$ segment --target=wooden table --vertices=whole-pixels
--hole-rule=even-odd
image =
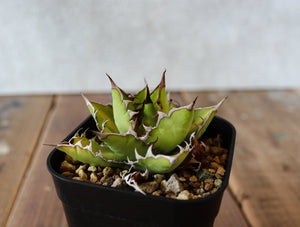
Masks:
[[[198,96],[197,106],[212,105],[225,96],[229,97],[218,113],[236,126],[237,136],[234,160],[229,186],[224,195],[219,214],[215,222],[215,226],[241,227],[246,226],[281,226],[300,226],[300,122],[300,90],[272,90],[268,91],[201,92],[182,92],[172,93],[172,98],[183,103],[191,102],[195,96]],[[89,115],[88,111],[80,95],[49,95],[45,96],[28,96],[0,97],[0,226],[17,227],[63,227],[67,225],[61,204],[57,197],[51,177],[46,168],[46,158],[52,148],[42,144],[56,144]],[[104,103],[112,102],[109,94],[87,94],[90,99]]]

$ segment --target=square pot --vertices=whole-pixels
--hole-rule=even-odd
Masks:
[[[228,184],[232,162],[235,142],[236,132],[231,123],[221,118],[216,116],[212,121],[205,133],[204,136],[209,137],[216,137],[219,133],[223,139],[222,147],[228,148],[228,159],[225,167],[226,171],[222,184],[218,191],[206,197],[192,200],[178,200],[159,196],[147,195],[132,191],[104,186],[92,183],[79,181],[62,176],[59,172],[60,165],[64,158],[65,154],[55,148],[49,155],[47,161],[47,167],[53,178],[58,196],[62,202],[67,220],[70,227],[101,226],[116,226],[120,227],[125,226],[173,226],[213,226],[214,220],[218,213],[223,194]],[[89,117],[78,126],[65,140],[70,139],[78,129],[96,129],[93,117]]]

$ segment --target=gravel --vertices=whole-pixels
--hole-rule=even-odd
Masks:
[[[192,152],[196,155],[184,163],[172,173],[164,174],[149,174],[148,180],[143,179],[142,182],[137,182],[143,192],[157,196],[162,196],[175,199],[186,200],[202,198],[214,193],[221,187],[226,170],[225,168],[228,152],[227,150],[221,147],[221,139],[218,135],[215,139],[210,138],[203,141],[202,145],[198,144],[194,147],[202,146],[201,151],[197,150]],[[70,156],[66,155],[65,160],[61,163],[60,172],[63,176],[77,180],[84,181],[117,188],[122,188],[125,190],[134,190],[122,180],[122,175],[129,171],[118,168],[107,167],[103,168],[81,163],[72,159]],[[192,166],[197,163],[201,163],[200,168]],[[198,152],[202,152],[200,156]]]

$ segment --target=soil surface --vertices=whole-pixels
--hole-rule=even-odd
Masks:
[[[204,139],[200,142],[195,140],[193,142],[194,147],[190,155],[181,166],[171,173],[165,174],[148,174],[144,175],[138,172],[132,176],[141,191],[147,194],[151,194],[157,196],[162,196],[175,199],[187,200],[201,198],[205,197],[215,192],[221,187],[226,170],[225,169],[228,153],[227,149],[222,148],[220,135],[215,138]],[[123,170],[119,168],[115,168],[107,167],[103,168],[89,165],[73,160],[70,156],[66,155],[65,160],[61,163],[60,172],[63,176],[77,180],[89,182],[112,187],[122,188],[126,190],[134,190],[132,187],[128,186],[124,180],[124,176],[128,174],[128,170]]]

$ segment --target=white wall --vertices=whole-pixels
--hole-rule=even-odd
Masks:
[[[0,1],[0,94],[69,93],[109,90],[110,86],[104,73],[108,73],[124,89],[136,89],[144,86],[144,77],[152,87],[159,82],[163,70],[167,68],[167,86],[169,90],[194,89],[246,89],[300,87],[300,0],[244,0],[192,0],[188,1],[172,0],[79,0],[11,0],[9,1]]]

